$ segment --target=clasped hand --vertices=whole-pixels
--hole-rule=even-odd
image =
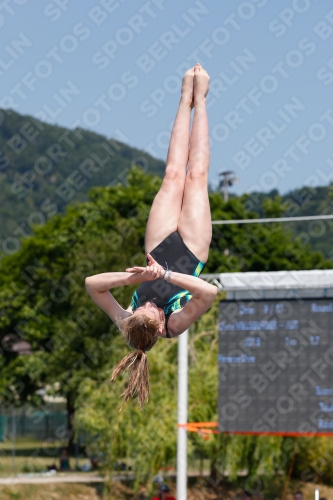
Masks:
[[[153,257],[149,254],[147,254],[148,261],[148,265],[145,267],[134,266],[134,267],[126,269],[126,272],[137,273],[137,274],[141,273],[141,274],[144,279],[144,281],[152,281],[162,277],[165,271],[165,270],[161,265],[157,263]]]

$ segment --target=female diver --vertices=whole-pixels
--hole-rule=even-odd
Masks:
[[[160,337],[172,338],[181,334],[212,305],[218,288],[198,278],[207,260],[212,233],[211,216],[208,195],[209,145],[206,97],[209,87],[209,76],[199,63],[195,66],[185,73],[182,83],[181,97],[171,136],[167,158],[165,175],[160,189],[155,198],[150,211],[145,234],[145,251],[147,255],[147,267],[131,267],[124,272],[110,272],[87,277],[85,281],[87,292],[95,303],[118,325],[128,345],[136,350],[125,356],[115,369],[111,378],[111,382],[122,372],[128,369],[130,373],[129,383],[123,394],[125,404],[136,390],[140,406],[148,401],[149,387],[148,361],[145,352],[151,349]],[[130,305],[126,310],[122,308],[108,290],[118,286],[132,285],[137,283],[142,283],[134,294]],[[194,106],[194,113],[192,129],[190,133],[191,110]]]

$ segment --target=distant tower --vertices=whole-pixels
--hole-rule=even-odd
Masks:
[[[228,187],[233,185],[239,180],[234,171],[220,171],[218,174],[221,179],[219,183],[219,189],[223,188],[224,198],[224,202],[228,202]]]

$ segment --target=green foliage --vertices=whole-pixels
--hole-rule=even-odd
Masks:
[[[298,270],[332,268],[332,263],[324,259],[319,252],[311,252],[310,247],[293,238],[291,233],[284,228],[281,223],[268,223],[270,224],[222,225],[213,225],[213,235],[208,265],[208,272],[235,272],[293,270]],[[248,200],[248,196],[232,199],[226,205],[222,202],[219,194],[215,193],[210,196],[212,216],[212,220],[237,219],[249,219],[258,217],[256,213],[247,211],[245,207]],[[284,207],[280,205],[279,197],[274,201],[267,200],[265,206],[265,216],[279,216]],[[228,248],[228,256],[223,254]]]
[[[295,465],[293,473],[295,477],[299,477],[304,481],[308,481],[333,485],[333,448],[332,439],[329,437],[318,437],[314,439],[308,438],[302,438],[298,440]]]
[[[314,187],[306,186],[289,192],[279,197],[284,209],[279,211],[280,216],[289,217],[309,216],[318,215],[327,215],[333,213],[333,207],[332,184],[331,185]],[[296,240],[303,244],[309,244],[312,250],[322,252],[326,257],[333,258],[332,247],[331,243],[333,235],[333,220],[327,220],[311,221],[305,221],[289,222],[285,225],[291,232]],[[277,189],[268,193],[251,193],[246,203],[246,208],[258,212],[261,218],[265,212],[265,204],[268,198],[272,200],[278,195]],[[271,216],[277,216],[275,213]]]
[[[156,472],[161,465],[174,465],[176,440],[177,340],[161,340],[149,354],[151,393],[149,404],[142,413],[134,400],[119,414],[121,402],[119,396],[126,382],[126,376],[110,387],[107,381],[113,368],[129,350],[110,319],[93,303],[84,288],[84,277],[106,271],[120,271],[131,265],[144,263],[144,236],[146,221],[152,201],[162,180],[135,167],[129,172],[126,183],[105,188],[95,187],[89,193],[90,201],[69,206],[65,215],[56,215],[44,225],[35,229],[33,237],[22,240],[22,250],[0,261],[1,284],[0,289],[1,309],[0,328],[3,351],[1,363],[0,395],[3,403],[21,403],[27,399],[38,404],[37,388],[46,387],[51,392],[66,396],[70,404],[76,408],[76,423],[93,438],[93,447],[105,454],[105,467],[110,469],[119,458],[128,458],[141,479]],[[206,272],[328,268],[333,265],[320,254],[314,254],[305,246],[292,239],[279,224],[267,225],[214,226],[212,246]],[[248,469],[251,478],[262,469],[269,475],[287,466],[280,458],[291,453],[282,438],[215,436],[206,441],[200,435],[190,435],[190,455],[210,457],[212,469],[229,470],[234,477],[240,469]],[[217,300],[210,311],[192,326],[190,337],[190,365],[189,420],[194,421],[217,421]],[[245,210],[247,197],[231,199],[226,205],[217,193],[210,195],[213,219],[257,217],[255,213]],[[125,307],[129,304],[133,289],[120,287],[114,290],[115,298]],[[32,353],[28,356],[19,355],[10,347],[22,338],[30,342]],[[279,213],[283,208],[278,199],[266,204],[266,213]]]

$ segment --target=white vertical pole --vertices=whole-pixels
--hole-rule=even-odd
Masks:
[[[178,343],[178,424],[187,424],[188,413],[188,329],[184,333],[179,336]],[[183,427],[178,427],[177,452],[177,500],[187,500],[187,430]]]
[[[315,500],[319,500],[319,490],[317,487],[315,490],[315,494],[314,497],[315,495]]]
[[[16,412],[14,406],[12,409],[12,467],[13,473],[15,476],[16,472]]]

